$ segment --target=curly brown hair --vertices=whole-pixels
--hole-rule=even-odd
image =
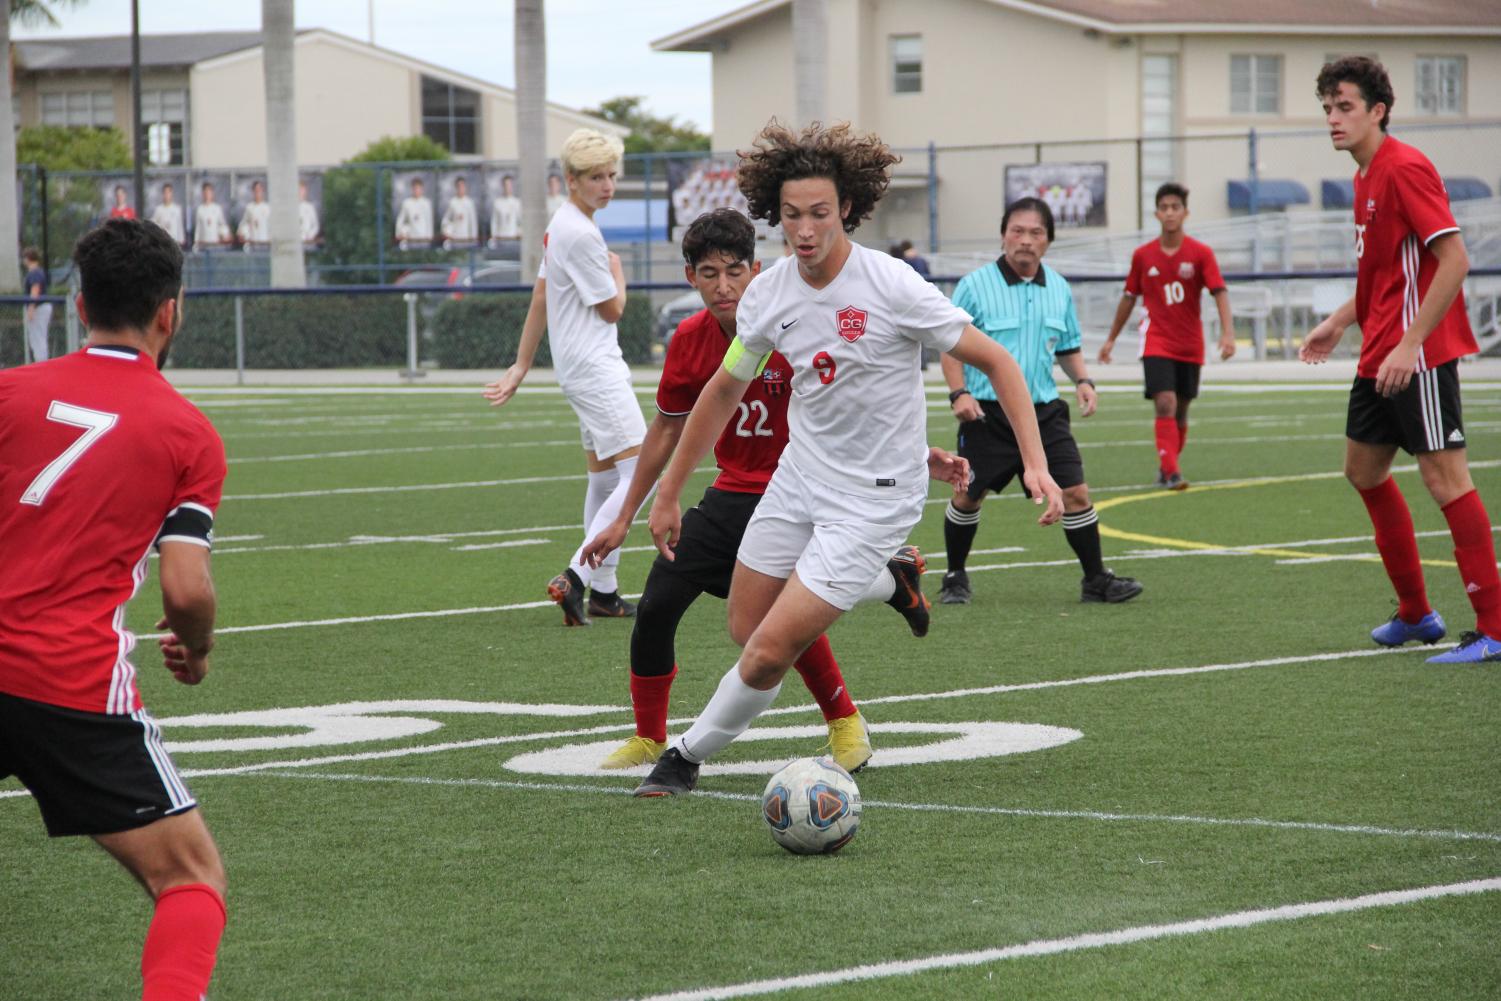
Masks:
[[[840,202],[851,206],[843,219],[844,231],[853,232],[871,213],[889,184],[889,168],[901,160],[876,135],[855,133],[847,122],[825,127],[816,121],[798,133],[772,119],[757,137],[749,151],[741,151],[736,183],[747,200],[750,217],[776,225],[780,222],[781,190],[786,181],[810,178],[825,178],[833,182]]]
[[[1341,83],[1348,82],[1357,86],[1368,109],[1378,103],[1386,105],[1380,125],[1383,132],[1387,130],[1390,119],[1390,110],[1395,101],[1393,88],[1385,67],[1379,62],[1365,56],[1349,56],[1329,62],[1322,67],[1316,83],[1316,96],[1333,98]]]

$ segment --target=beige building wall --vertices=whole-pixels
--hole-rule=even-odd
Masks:
[[[790,123],[795,111],[790,6],[755,20],[735,32],[726,49],[714,51],[712,67],[713,109],[713,148],[717,151],[729,151],[746,148],[771,117]]]

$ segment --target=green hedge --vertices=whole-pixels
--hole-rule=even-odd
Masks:
[[[460,299],[446,298],[432,319],[433,341],[423,357],[433,360],[442,368],[506,368],[514,362],[530,299],[530,294],[471,293]],[[627,364],[644,364],[651,361],[654,315],[649,296],[643,294],[628,294],[625,311],[617,325],[622,352]],[[549,341],[544,336],[534,359],[534,365],[547,368],[552,364]]]
[[[243,298],[247,368],[292,369],[405,365],[406,357],[406,305],[398,295],[322,296],[247,296]],[[235,364],[235,332],[234,297],[189,298],[184,309],[184,325],[173,345],[171,366],[181,368],[233,368]]]
[[[23,314],[26,307],[18,303],[0,305],[0,368],[8,368],[21,365],[23,361],[23,344],[25,335]],[[63,304],[54,304],[52,318],[49,328],[49,357],[55,357],[65,350],[66,308]]]

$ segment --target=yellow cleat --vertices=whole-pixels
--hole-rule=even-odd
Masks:
[[[829,745],[834,761],[853,775],[866,765],[873,753],[867,725],[862,714],[857,710],[853,715],[828,721]]]
[[[602,761],[599,767],[603,769],[622,770],[655,763],[668,746],[665,742],[660,742],[639,735],[632,737]]]

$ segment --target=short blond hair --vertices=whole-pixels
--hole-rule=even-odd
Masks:
[[[601,167],[617,163],[622,159],[624,152],[623,142],[619,139],[588,128],[581,128],[574,131],[566,140],[561,151],[561,160],[564,168],[570,175],[579,176]]]

